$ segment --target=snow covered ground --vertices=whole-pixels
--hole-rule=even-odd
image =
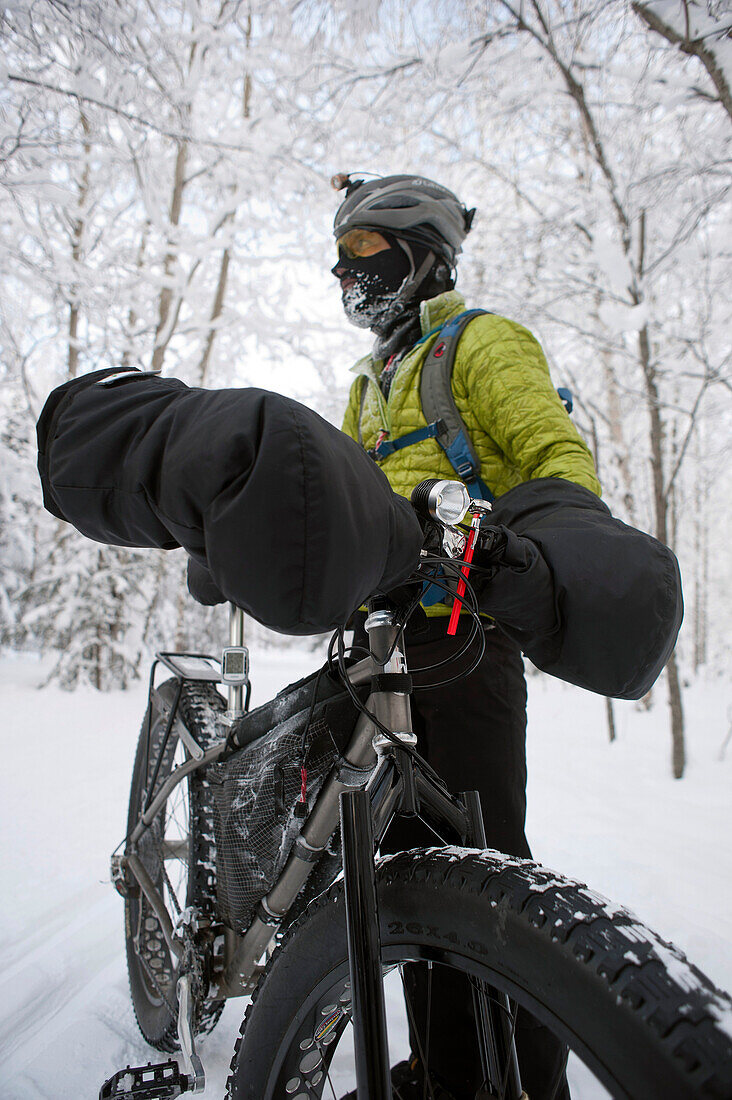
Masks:
[[[70,1100],[96,1096],[101,1081],[116,1068],[157,1059],[138,1034],[129,1001],[122,938],[122,902],[108,882],[109,854],[119,842],[125,817],[132,761],[145,698],[145,686],[103,696],[89,689],[66,694],[54,688],[38,689],[44,670],[33,658],[0,660],[0,712],[3,716],[0,804],[2,812],[0,951],[0,1095],[5,1100]],[[732,990],[732,743],[722,752],[732,717],[730,688],[720,682],[694,684],[686,694],[689,769],[681,783],[670,778],[665,689],[659,688],[650,713],[633,704],[616,704],[618,741],[608,744],[603,700],[544,678],[530,681],[528,834],[537,858],[635,910],[639,917],[678,945],[721,986]],[[318,664],[313,652],[264,650],[252,654],[255,705]],[[221,1098],[244,1001],[230,1001],[215,1032],[200,1045],[209,1078],[205,1097]]]

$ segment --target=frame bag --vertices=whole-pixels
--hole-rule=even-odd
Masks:
[[[214,828],[216,844],[218,916],[230,927],[242,933],[249,926],[259,902],[269,892],[284,867],[305,817],[298,808],[302,787],[301,764],[303,757],[307,771],[306,803],[309,814],[325,780],[351,736],[358,715],[353,701],[340,685],[317,673],[283,690],[276,698],[246,715],[233,727],[230,739],[234,750],[227,758],[208,767],[207,777],[214,794]],[[301,900],[305,903],[331,883],[340,868],[339,852],[326,850],[303,889]],[[317,704],[311,707],[317,686]]]

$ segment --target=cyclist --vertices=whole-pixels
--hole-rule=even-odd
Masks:
[[[475,216],[447,189],[423,177],[396,175],[366,181],[335,176],[333,186],[347,192],[333,222],[339,257],[332,271],[340,283],[344,312],[355,326],[369,329],[376,335],[372,354],[358,361],[342,428],[375,457],[396,492],[406,496],[424,478],[455,478],[455,471],[436,438],[419,431],[428,425],[421,405],[420,382],[424,362],[443,325],[466,310],[464,298],[455,290],[456,260]],[[469,321],[456,347],[452,380],[453,398],[480,461],[480,480],[496,498],[518,483],[538,478],[562,478],[601,493],[593,461],[552,384],[542,349],[527,328],[500,316],[484,312]],[[488,845],[512,855],[531,856],[524,832],[526,801],[526,688],[519,646],[486,619],[484,659],[470,675],[436,690],[415,694],[413,711],[419,749],[454,791],[475,787],[481,795]],[[430,1030],[430,1083],[442,1082],[445,1097],[475,1097],[481,1077],[470,1012],[470,998],[460,987],[433,997],[440,1013]],[[532,1099],[545,1095],[568,1096],[561,1048],[545,1030],[525,1016],[516,1036],[524,1088]],[[406,632],[409,668],[427,667],[447,657],[463,644],[472,620],[463,613],[455,639],[445,633],[450,606],[442,601],[426,608],[426,626]],[[419,1051],[415,1049],[411,1059],[392,1070],[399,1097],[424,1095]],[[386,840],[389,851],[435,842],[413,819],[397,820]],[[417,1013],[426,1012],[426,998],[415,988],[411,999]],[[355,641],[363,641],[362,624],[357,622]],[[397,440],[404,444],[395,449],[382,444]]]

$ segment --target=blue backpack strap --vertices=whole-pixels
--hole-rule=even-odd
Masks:
[[[368,378],[365,376],[361,376],[361,383],[362,381],[359,403],[358,424],[357,422],[358,441],[361,446],[364,447],[364,443],[362,431],[362,421],[368,386]]]
[[[452,374],[458,342],[467,324],[475,317],[488,311],[477,309],[464,312],[451,320],[439,330],[438,337],[423,363],[420,392],[423,413],[427,421],[442,425],[442,430],[436,437],[457,475],[464,481],[471,497],[493,502],[493,494],[480,476],[480,461],[456,405],[452,389]],[[426,583],[421,598],[424,607],[449,599],[443,587]]]
[[[423,413],[428,424],[441,423],[444,428],[436,437],[457,475],[465,482],[471,497],[493,501],[494,497],[489,488],[480,477],[480,461],[455,402],[452,390],[452,374],[458,342],[466,326],[474,317],[486,314],[485,310],[476,309],[465,311],[448,321],[439,331],[438,336],[427,355],[422,369],[420,395]]]
[[[443,430],[442,422],[435,422],[423,428],[417,429],[393,440],[385,439],[380,440],[373,449],[369,452],[375,459],[380,460],[385,458],[396,451],[429,438],[437,438]]]
[[[557,387],[557,392],[565,407],[568,414],[571,414],[573,410],[573,395],[571,389],[564,387]]]

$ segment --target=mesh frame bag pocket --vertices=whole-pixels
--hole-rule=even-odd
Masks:
[[[295,805],[301,795],[301,746],[311,709],[316,674],[282,691],[275,699],[240,719],[232,738],[241,747],[224,760],[208,767],[208,778],[214,797],[214,820],[217,868],[217,899],[219,915],[224,923],[240,933],[248,929],[259,901],[269,892],[284,866],[305,818],[295,816]],[[307,805],[309,813],[325,780],[350,739],[358,713],[348,693],[323,676],[305,742],[305,759],[307,770]],[[317,867],[304,887],[305,901],[327,885],[339,868],[339,861],[332,857],[332,873],[324,884]]]

